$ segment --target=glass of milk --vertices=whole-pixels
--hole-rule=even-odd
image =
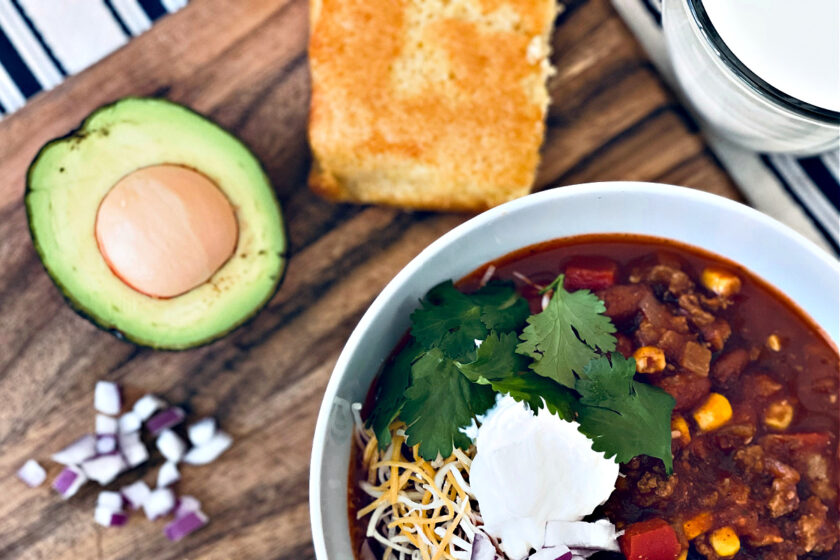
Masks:
[[[663,0],[663,26],[675,74],[684,93],[711,132],[755,151],[812,154],[836,147],[840,142],[840,0]]]

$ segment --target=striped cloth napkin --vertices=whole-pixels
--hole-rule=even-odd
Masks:
[[[77,73],[128,42],[133,37],[149,29],[155,20],[186,5],[187,0],[0,0],[0,117],[21,108],[29,98],[41,91],[53,88],[69,75]],[[838,151],[807,158],[749,152],[710,137],[710,145],[752,205],[796,229],[830,252],[840,256],[840,155]],[[661,27],[660,0],[612,0],[616,8],[639,39],[666,80],[673,82]]]
[[[718,138],[708,137],[708,143],[752,206],[787,224],[836,256],[840,256],[840,149],[819,155],[799,158],[783,154],[760,154],[743,149]],[[613,5],[643,46],[665,80],[674,87],[675,81],[668,57],[661,21],[661,0],[612,0]]]
[[[22,107],[27,100],[39,92],[57,86],[68,76],[81,71],[125,44],[132,38],[149,29],[155,20],[186,5],[187,0],[0,0],[0,118]]]

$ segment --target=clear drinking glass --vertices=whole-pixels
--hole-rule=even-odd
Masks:
[[[681,89],[708,128],[714,133],[738,144],[756,151],[807,154],[819,153],[836,147],[840,141],[840,113],[812,105],[788,95],[768,83],[745,66],[734,54],[714,28],[701,0],[663,0],[663,25],[673,67]]]

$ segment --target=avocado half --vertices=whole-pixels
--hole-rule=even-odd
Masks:
[[[285,268],[286,239],[280,207],[271,184],[257,159],[241,141],[209,120],[187,108],[165,100],[149,98],[126,98],[94,111],[75,132],[45,144],[28,169],[25,201],[32,240],[50,277],[76,310],[99,326],[137,344],[163,349],[184,349],[216,340],[249,319],[272,297],[281,282]],[[96,214],[104,197],[121,178],[138,169],[161,164],[179,165],[201,172],[221,190],[233,207],[238,225],[237,243],[232,256],[206,282],[181,295],[165,300],[135,291],[114,274],[100,252],[95,235]]]

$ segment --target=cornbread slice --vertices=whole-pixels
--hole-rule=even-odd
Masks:
[[[311,23],[309,51],[312,79],[312,92],[309,133],[315,159],[309,180],[310,187],[328,199],[442,210],[482,210],[528,193],[534,180],[549,98],[545,82],[550,72],[548,41],[556,11],[555,0],[311,0]]]

